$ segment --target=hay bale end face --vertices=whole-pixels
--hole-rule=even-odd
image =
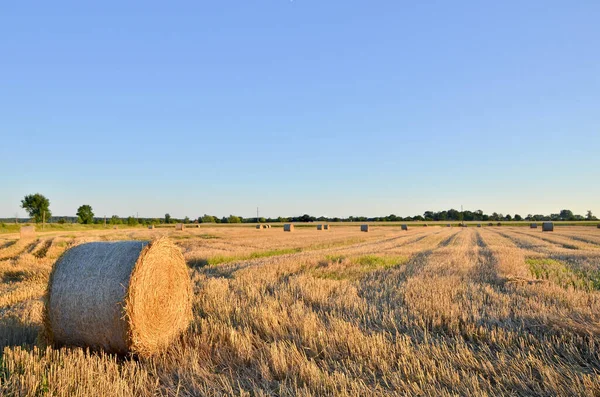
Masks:
[[[401,230],[406,231],[408,230],[408,226],[406,224],[402,224],[401,226]]]
[[[156,227],[154,225],[150,225],[148,228],[148,229],[152,230]]]
[[[256,225],[256,229],[262,229],[262,225]]]
[[[323,225],[325,231],[326,230],[330,230],[330,226],[328,224],[324,224],[326,225]]]
[[[477,227],[480,228],[482,227],[482,224],[477,224]]]
[[[499,221],[497,224],[497,226],[501,226],[502,225]]]
[[[284,232],[292,232],[294,229],[294,225],[290,224],[284,224]]]
[[[317,230],[323,230],[323,225],[319,224],[318,226],[317,224]]]
[[[598,224],[597,227],[598,228],[600,229],[600,224]]]
[[[493,226],[493,223],[488,223],[488,226]]]
[[[180,231],[184,230],[185,227],[184,226],[182,223],[177,223],[175,229],[176,231]]]
[[[20,228],[20,239],[32,239],[36,237],[35,227],[33,226],[24,226]]]
[[[554,227],[553,222],[543,222],[542,225],[542,231],[546,232],[549,231],[553,231],[554,229]]]
[[[142,356],[150,356],[163,350],[187,328],[192,318],[192,290],[187,265],[178,247],[163,237],[150,243],[137,241],[99,242],[83,244],[66,251],[56,263],[50,276],[45,299],[43,341],[52,346],[78,346],[120,354],[133,353]]]
[[[530,228],[538,228],[538,227],[537,223],[531,223],[530,226]]]
[[[362,233],[363,232],[369,232],[369,225],[368,225],[364,224],[366,225],[361,225],[360,229]]]

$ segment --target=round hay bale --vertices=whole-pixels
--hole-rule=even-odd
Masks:
[[[119,354],[133,353],[141,356],[149,356],[163,350],[188,327],[192,317],[192,290],[187,265],[178,247],[164,237],[149,243],[137,241],[97,242],[79,245],[67,251],[58,259],[51,273],[45,299],[43,341],[52,346],[72,345]]]

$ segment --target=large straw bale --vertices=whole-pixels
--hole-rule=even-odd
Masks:
[[[553,231],[554,229],[554,227],[553,222],[543,222],[542,225],[542,231],[544,232],[549,231]]]
[[[324,226],[323,224],[323,229],[326,230],[330,230],[330,225],[326,224]]]
[[[290,224],[284,224],[284,232],[292,232],[294,229],[294,225]]]
[[[360,228],[361,232],[369,232],[369,225],[367,224],[365,224],[360,226],[361,230]]]
[[[20,229],[20,239],[32,239],[36,237],[35,227],[33,226],[22,226]]]
[[[538,227],[537,223],[531,223],[530,226],[530,228],[538,228]]]
[[[401,226],[401,230],[407,231],[408,229],[408,228],[407,224],[402,224]]]
[[[256,229],[262,229],[262,225],[258,224],[260,225],[256,225]]]
[[[155,226],[153,225],[149,225],[148,228],[149,229],[151,230],[155,228]]]
[[[320,224],[318,225],[317,226],[317,230],[324,230],[323,227],[323,226],[324,225]]]
[[[183,223],[177,223],[175,229],[176,231],[180,231],[184,230],[185,227]]]
[[[51,273],[45,299],[44,326],[41,340],[56,347],[65,345],[87,347],[93,350],[103,350],[110,353],[125,354],[132,353],[142,356],[150,356],[163,350],[188,327],[192,317],[192,296],[191,283],[186,263],[178,247],[164,237],[149,243],[137,241],[97,242],[78,245],[68,250],[58,259]]]

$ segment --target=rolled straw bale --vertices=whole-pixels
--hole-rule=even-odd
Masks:
[[[543,222],[542,225],[542,231],[546,232],[547,231],[553,231],[554,229],[554,227],[553,222]]]
[[[538,228],[538,227],[537,223],[531,223],[530,226],[530,228]]]
[[[148,229],[152,230],[153,229],[156,227],[153,225],[149,225]]]
[[[256,229],[262,229],[262,225],[256,225]]]
[[[497,224],[497,226],[501,226],[502,225],[499,221]]]
[[[323,226],[324,225],[321,224],[317,225],[317,230],[323,230]]]
[[[51,273],[45,298],[43,341],[54,346],[72,345],[119,354],[133,353],[142,356],[149,356],[164,349],[188,327],[192,317],[192,296],[191,283],[186,263],[178,247],[164,237],[149,243],[137,241],[97,242],[79,245],[66,251],[57,261]]]
[[[423,227],[428,227],[428,224],[423,224]]]
[[[292,232],[294,229],[294,225],[290,224],[284,224],[284,232]]]
[[[177,223],[175,229],[177,231],[181,231],[185,229],[183,228],[185,228],[183,223]]]
[[[22,226],[20,229],[20,239],[31,239],[36,237],[35,227],[33,226]]]
[[[452,227],[451,224],[447,224],[446,226],[448,227]]]
[[[480,228],[482,227],[482,224],[477,224],[477,227]]]
[[[113,228],[115,230],[119,229],[117,228],[119,227],[115,225]]]
[[[324,224],[326,225],[323,225],[323,229],[326,230],[330,230],[330,226],[328,224]]]
[[[369,225],[365,224],[363,225],[361,225],[360,228],[361,232],[369,232]]]
[[[406,224],[402,224],[401,226],[401,230],[407,231],[408,230],[408,226]]]
[[[598,224],[597,227],[598,228],[600,229],[600,224]]]

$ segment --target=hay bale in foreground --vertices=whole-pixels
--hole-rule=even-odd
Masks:
[[[292,232],[294,229],[294,225],[290,224],[284,224],[284,232]]]
[[[537,223],[531,223],[530,226],[530,228],[538,228],[538,227]]]
[[[402,224],[401,226],[401,230],[407,231],[408,230],[408,226],[406,224]]]
[[[44,326],[41,340],[52,346],[72,345],[119,354],[134,353],[141,356],[149,356],[163,350],[187,328],[192,318],[192,296],[191,283],[186,263],[178,247],[164,237],[149,243],[137,241],[99,242],[83,244],[66,251],[56,263],[50,276],[45,299]]]
[[[543,222],[542,225],[542,231],[544,232],[549,231],[553,231],[554,229],[554,227],[553,222]]]
[[[365,224],[366,225],[361,225],[360,228],[361,232],[369,232],[369,225]]]
[[[177,223],[175,229],[176,231],[180,231],[184,230],[185,227],[183,223]]]
[[[36,237],[35,227],[33,226],[22,226],[20,229],[20,239],[32,239]]]

